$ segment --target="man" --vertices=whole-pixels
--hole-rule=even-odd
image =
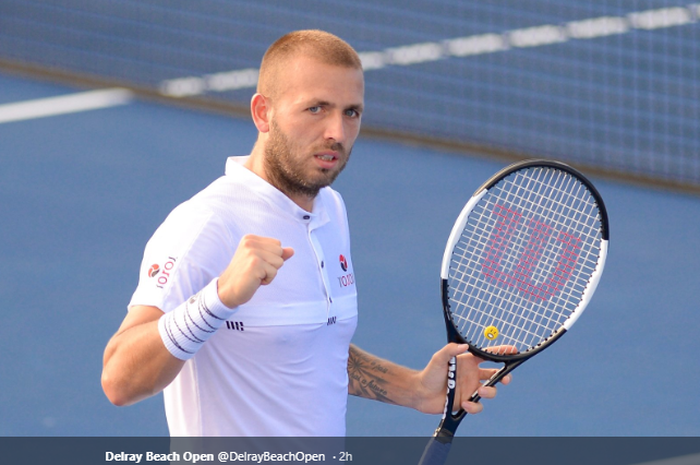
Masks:
[[[259,134],[250,156],[229,158],[224,176],[173,211],[146,246],[139,284],[122,324],[105,349],[102,383],[107,397],[116,405],[129,405],[163,390],[170,433],[174,436],[344,436],[347,393],[409,407],[428,413],[441,413],[445,403],[447,361],[467,349],[451,343],[436,353],[423,371],[410,370],[369,354],[350,344],[357,323],[357,304],[345,207],[339,194],[328,187],[345,167],[359,130],[364,101],[364,78],[357,53],[341,39],[322,31],[298,31],[282,37],[267,50],[261,65],[257,92],[251,100],[251,113]],[[481,404],[466,401],[478,387],[483,398],[493,398],[496,388],[479,387],[495,370],[478,368],[481,360],[465,353],[458,358],[461,406],[471,414],[480,412]]]

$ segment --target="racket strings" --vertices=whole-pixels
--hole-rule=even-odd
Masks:
[[[537,167],[514,172],[491,188],[471,212],[460,238],[453,249],[448,279],[450,309],[455,326],[466,340],[476,347],[483,348],[497,344],[515,346],[519,352],[530,350],[552,336],[575,310],[597,265],[600,239],[600,213],[593,196],[578,179],[560,170]]]

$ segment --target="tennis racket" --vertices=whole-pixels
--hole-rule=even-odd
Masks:
[[[496,174],[478,189],[463,209],[452,229],[443,257],[441,275],[443,310],[449,342],[468,344],[470,352],[483,359],[505,364],[485,385],[492,386],[521,364],[549,346],[570,329],[589,303],[602,274],[608,248],[608,218],[602,198],[593,185],[581,173],[560,162],[544,160],[529,160],[511,165]],[[424,451],[419,465],[445,464],[453,437],[466,411],[454,411],[457,362],[454,358],[449,362],[446,405],[441,423]],[[481,397],[475,392],[470,399],[477,402]],[[488,347],[509,346],[496,351]]]

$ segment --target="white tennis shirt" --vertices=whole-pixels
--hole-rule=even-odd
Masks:
[[[169,312],[200,290],[227,267],[243,234],[252,234],[280,239],[284,247],[292,247],[296,253],[283,266],[271,284],[260,288],[250,302],[240,307],[185,365],[177,377],[164,391],[165,409],[171,436],[344,436],[348,386],[347,363],[349,345],[357,323],[357,298],[346,211],[341,196],[330,188],[321,189],[311,213],[300,208],[278,190],[244,167],[246,157],[231,157],[227,162],[225,175],[173,210],[146,245],[138,286],[128,306],[147,305]]]

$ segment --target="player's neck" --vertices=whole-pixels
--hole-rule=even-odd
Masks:
[[[265,169],[264,158],[264,154],[259,151],[258,145],[257,143],[244,166],[251,171],[274,187],[281,191],[297,205],[304,210],[310,212],[313,210],[315,196],[313,196],[298,192],[289,192],[277,185],[268,175]]]

